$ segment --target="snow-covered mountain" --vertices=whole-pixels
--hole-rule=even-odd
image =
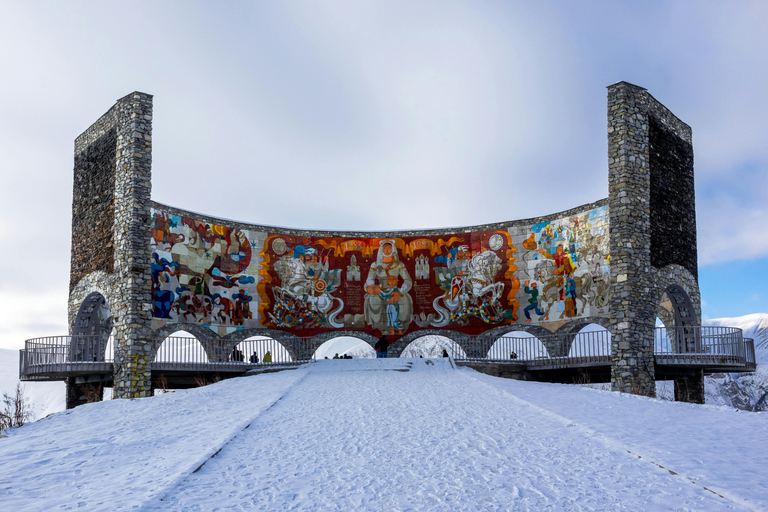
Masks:
[[[732,406],[741,410],[756,411],[768,411],[768,313],[757,313],[738,317],[713,319],[702,322],[707,325],[735,327],[741,328],[745,338],[753,338],[755,345],[755,355],[758,366],[756,372],[747,374],[717,374],[705,378],[705,385],[706,403],[711,404]]]
[[[768,355],[768,313],[756,313],[738,317],[712,319],[702,322],[707,325],[734,327],[742,329],[744,338],[753,338],[757,350],[763,358],[762,362],[758,357],[758,364],[765,362]]]
[[[436,358],[441,357],[444,349],[451,355],[455,357],[460,357],[464,356],[464,351],[453,341],[447,337],[436,335],[427,335],[415,340],[406,347],[401,356],[405,358],[417,358],[421,357],[428,358]]]

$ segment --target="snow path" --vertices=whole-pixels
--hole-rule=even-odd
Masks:
[[[227,380],[212,386],[164,394],[149,399],[117,400],[83,405],[72,410],[55,414],[17,430],[6,431],[10,437],[0,440],[0,510],[70,510],[86,506],[89,511],[127,510],[137,507],[176,484],[209,458],[229,440],[307,375],[301,371],[286,371],[276,374]]]
[[[144,510],[414,510],[739,510],[743,508],[633,455],[618,444],[612,446],[562,418],[510,395],[505,388],[467,371],[452,371],[443,360],[430,365],[416,359],[410,371],[338,371],[339,364],[318,364],[292,393],[260,416],[195,473],[166,495],[162,502],[148,503]],[[383,361],[370,361],[365,369],[372,369]]]
[[[228,380],[211,386],[130,401],[121,400],[85,405],[9,431],[0,440],[0,510],[251,510],[393,510],[397,511],[512,510],[768,510],[768,489],[761,484],[768,467],[768,448],[761,442],[768,432],[768,413],[747,413],[719,407],[674,403],[571,386],[491,378],[465,368],[453,369],[447,359],[322,361],[294,370]]]
[[[609,445],[623,448],[677,473],[688,480],[718,493],[748,509],[757,510],[768,510],[768,490],[763,483],[768,470],[768,450],[763,442],[768,434],[768,413],[750,413],[727,407],[661,401],[627,394],[619,394],[576,386],[498,379],[467,370],[462,370],[474,378],[508,393],[558,417],[571,422],[585,432],[595,432]]]

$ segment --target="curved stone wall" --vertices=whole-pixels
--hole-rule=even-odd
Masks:
[[[586,323],[600,323],[611,331],[611,376],[613,389],[644,394],[654,394],[653,336],[656,312],[665,315],[662,294],[671,284],[691,297],[692,318],[701,319],[697,279],[692,141],[690,128],[642,88],[622,81],[608,87],[608,199],[545,217],[462,228],[395,232],[320,232],[269,227],[219,219],[151,202],[152,96],[137,91],[121,99],[76,140],[69,312],[70,329],[87,294],[101,292],[109,307],[115,334],[115,396],[129,398],[151,394],[150,360],[165,335],[177,330],[191,331],[215,358],[223,357],[230,344],[255,333],[269,335],[302,355],[312,346],[343,333],[358,333],[369,341],[384,334],[393,335],[392,353],[399,353],[408,341],[425,333],[443,333],[457,339],[468,353],[481,354],[491,336],[518,329],[542,335],[574,331]],[[567,354],[566,346],[546,347],[551,354]]]
[[[265,328],[290,332],[303,338],[338,331],[361,331],[377,336],[384,334],[398,338],[419,330],[457,330],[474,336],[499,327],[523,323],[539,325],[551,333],[572,320],[608,316],[609,265],[608,242],[608,209],[605,200],[546,217],[463,228],[394,232],[319,232],[270,227],[223,220],[154,203],[151,210],[152,290],[152,330],[160,330],[171,324],[204,325],[222,337],[239,330]]]

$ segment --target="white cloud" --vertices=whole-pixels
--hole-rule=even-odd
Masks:
[[[768,252],[768,219],[768,202],[757,205],[743,204],[739,197],[727,195],[709,199],[707,207],[702,208],[700,203],[697,214],[699,265],[705,265],[737,260],[747,260],[755,258],[764,258]]]
[[[0,291],[0,311],[2,311],[2,325],[0,325],[0,348],[13,349],[19,349],[23,348],[25,340],[33,337],[56,336],[68,334],[67,317],[67,287],[45,288],[41,289],[31,288],[3,287]]]
[[[768,87],[768,33],[764,28],[768,6],[765,2],[707,3],[692,9],[688,2],[547,5],[541,2],[329,2],[254,3],[134,2],[130,11],[111,3],[58,4],[31,1],[4,4],[0,23],[0,69],[13,80],[0,80],[0,149],[4,170],[0,198],[0,266],[3,270],[3,307],[12,312],[13,339],[36,336],[41,329],[24,329],[50,314],[54,326],[66,320],[73,140],[120,97],[136,89],[154,94],[153,199],[179,207],[249,222],[310,228],[371,229],[454,226],[530,217],[567,209],[607,196],[605,86],[623,79],[641,85],[693,127],[696,161],[700,264],[761,257],[768,249],[767,184],[741,173],[745,164],[768,170],[768,103],[761,100]],[[40,294],[18,290],[49,290],[58,296],[42,313],[30,314],[12,298],[48,303]],[[114,31],[115,18],[130,31]],[[741,187],[719,185],[743,181]]]

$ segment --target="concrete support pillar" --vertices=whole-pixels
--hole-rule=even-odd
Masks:
[[[705,402],[704,376],[702,369],[692,371],[690,375],[680,376],[674,378],[674,397],[675,401],[702,404],[706,403]]]

